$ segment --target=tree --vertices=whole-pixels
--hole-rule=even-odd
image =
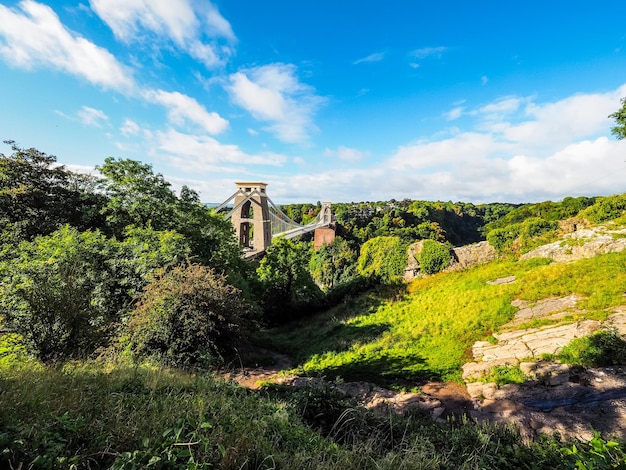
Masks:
[[[118,307],[109,295],[115,282],[107,263],[115,249],[112,242],[98,232],[79,232],[74,228],[65,226],[49,235],[36,238],[33,242],[22,242],[17,248],[16,258],[1,265],[0,309],[6,328],[22,336],[26,349],[44,363],[59,361],[88,355],[105,342],[115,319]]]
[[[616,136],[617,139],[621,140],[626,138],[626,97],[621,99],[622,106],[619,110],[608,116],[615,120],[617,125],[611,128],[612,134]]]
[[[184,264],[167,271],[161,271],[146,288],[135,311],[131,315],[128,325],[124,333],[131,351],[138,358],[152,357],[164,365],[182,367],[212,367],[223,361],[224,356],[232,355],[234,349],[254,324],[253,309],[243,298],[240,291],[228,283],[225,276],[218,274],[211,268],[195,264]]]
[[[8,156],[0,153],[0,229],[4,232],[12,232],[14,241],[31,240],[38,235],[46,235],[56,230],[65,224],[70,224],[80,229],[95,228],[93,216],[97,218],[102,202],[102,196],[90,190],[88,182],[90,177],[75,174],[56,164],[56,158],[33,148],[23,149],[19,147],[12,141],[4,141],[11,146],[13,153]]]
[[[109,199],[103,211],[106,217],[110,232],[120,239],[126,237],[126,228],[130,226],[141,228],[149,227],[158,231],[174,230],[185,237],[190,249],[189,254],[193,261],[212,266],[219,271],[228,273],[241,288],[245,287],[245,281],[239,273],[246,272],[233,232],[231,224],[220,216],[214,214],[200,202],[198,194],[184,185],[179,196],[176,195],[162,175],[154,173],[151,165],[127,159],[115,159],[110,157],[105,160],[105,164],[98,169],[105,178],[103,184]]]
[[[272,324],[295,318],[299,311],[315,305],[321,298],[321,292],[313,280],[308,269],[310,257],[310,245],[303,242],[279,238],[267,249],[265,257],[261,261],[257,271],[262,290],[261,303],[267,320]]]
[[[340,237],[336,237],[332,243],[323,246],[311,256],[310,265],[310,270],[311,274],[317,283],[327,288],[332,288],[343,283],[350,281],[356,274],[357,253],[346,240]]]
[[[177,200],[176,196],[170,188],[170,183],[165,180],[161,174],[154,174],[151,165],[128,159],[116,159],[108,157],[103,165],[96,168],[104,177],[104,187],[109,199],[103,211],[114,234],[121,235],[127,225],[142,227],[149,225],[158,230],[171,229],[174,218],[174,211]]]

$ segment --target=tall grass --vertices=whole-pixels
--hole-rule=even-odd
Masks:
[[[613,253],[568,264],[551,264],[549,260],[537,259],[522,262],[506,261],[492,263],[461,272],[444,273],[413,281],[404,294],[399,293],[397,298],[374,293],[354,300],[345,305],[296,324],[267,332],[265,338],[275,346],[295,355],[297,366],[306,373],[324,375],[330,378],[339,376],[347,380],[367,380],[381,383],[407,379],[416,380],[428,378],[455,380],[460,378],[460,366],[469,359],[469,351],[474,342],[488,337],[512,319],[516,309],[510,305],[514,298],[535,301],[549,297],[577,294],[585,298],[579,306],[589,310],[588,316],[604,319],[612,307],[625,303],[623,295],[626,282],[626,253]],[[514,275],[517,281],[509,284],[489,285],[487,281]]]
[[[276,393],[271,391],[251,392],[212,377],[167,370],[150,370],[138,368],[114,368],[110,370],[94,365],[76,364],[66,368],[36,370],[3,368],[0,374],[0,468],[29,468],[198,469],[207,468],[240,469],[386,469],[571,468],[574,460],[567,457],[560,441],[544,440],[523,445],[516,430],[507,427],[481,424],[466,420],[435,423],[418,412],[404,417],[357,408],[348,400],[326,391],[285,389]],[[625,458],[619,446],[611,450],[621,462]]]

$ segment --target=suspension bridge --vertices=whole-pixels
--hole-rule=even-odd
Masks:
[[[260,255],[272,244],[272,239],[279,237],[290,239],[310,232],[315,231],[315,246],[328,243],[334,239],[334,219],[331,208],[331,203],[324,202],[316,218],[311,222],[305,225],[299,224],[286,215],[269,197],[266,192],[267,184],[259,182],[236,182],[237,190],[225,201],[214,209],[217,213],[233,206],[225,216],[232,222],[238,241],[244,252],[244,256],[248,258]]]

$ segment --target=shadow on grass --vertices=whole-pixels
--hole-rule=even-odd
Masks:
[[[358,381],[375,383],[381,386],[404,385],[410,383],[426,381],[441,381],[441,375],[426,368],[426,363],[423,358],[415,355],[389,356],[363,357],[356,361],[336,366],[329,366],[322,369],[309,371],[307,375],[322,375],[331,380],[339,379],[349,382]]]

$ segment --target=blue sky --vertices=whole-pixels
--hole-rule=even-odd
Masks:
[[[177,188],[185,184],[197,190],[205,202],[221,202],[233,193],[235,180],[268,182],[268,193],[276,203],[329,201],[342,202],[409,198],[474,202],[532,202],[581,195],[605,195],[626,192],[626,142],[611,137],[609,114],[617,110],[626,94],[626,1],[429,2],[421,1],[287,1],[127,0],[43,1],[0,1],[0,137],[53,154],[71,169],[89,172],[108,156],[130,158],[149,163]],[[10,153],[10,147],[0,144],[0,152]]]

